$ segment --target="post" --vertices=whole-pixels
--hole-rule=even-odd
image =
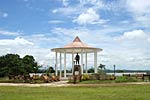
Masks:
[[[95,50],[94,55],[94,68],[95,68],[94,72],[97,73],[97,52]]]
[[[66,79],[66,50],[64,53],[64,76]]]
[[[87,51],[85,54],[85,61],[86,73],[87,75]]]
[[[61,56],[61,51],[60,53],[60,79],[62,76],[62,67]]]
[[[115,75],[115,64],[114,66],[114,77]]]
[[[84,71],[83,66],[83,49],[81,52],[81,74],[83,74],[83,69]]]
[[[55,53],[56,59],[55,70],[55,74],[57,77],[58,73],[57,69],[58,71],[57,66],[57,52]]]
[[[74,64],[74,53],[72,51],[72,74],[73,76]]]

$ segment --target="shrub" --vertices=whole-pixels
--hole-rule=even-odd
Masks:
[[[84,80],[89,80],[90,78],[91,77],[87,74],[83,74],[81,79]]]
[[[136,82],[138,80],[136,80],[131,77],[124,76],[120,76],[116,78],[115,82],[119,82],[117,83],[124,82]]]

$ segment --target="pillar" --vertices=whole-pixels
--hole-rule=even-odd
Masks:
[[[56,61],[55,68],[55,75],[57,76],[58,75],[58,71],[57,66],[58,65],[57,58],[57,52],[55,52]]]
[[[73,76],[74,64],[74,53],[72,51],[72,74]]]
[[[97,51],[95,51],[94,54],[94,70],[95,68],[94,72],[97,73]]]
[[[85,62],[86,74],[88,73],[87,68],[87,52],[85,52]]]
[[[66,79],[66,50],[64,53],[64,76]]]
[[[83,69],[84,71],[83,66],[83,49],[81,52],[81,74],[83,74]]]
[[[60,79],[62,76],[62,67],[61,56],[61,51],[60,53]]]

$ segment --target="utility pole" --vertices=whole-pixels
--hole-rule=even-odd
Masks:
[[[115,68],[116,66],[114,64],[114,77],[115,75]]]

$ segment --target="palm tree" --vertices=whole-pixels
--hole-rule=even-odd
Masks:
[[[105,70],[105,65],[101,64],[97,67],[102,70],[102,69]]]

